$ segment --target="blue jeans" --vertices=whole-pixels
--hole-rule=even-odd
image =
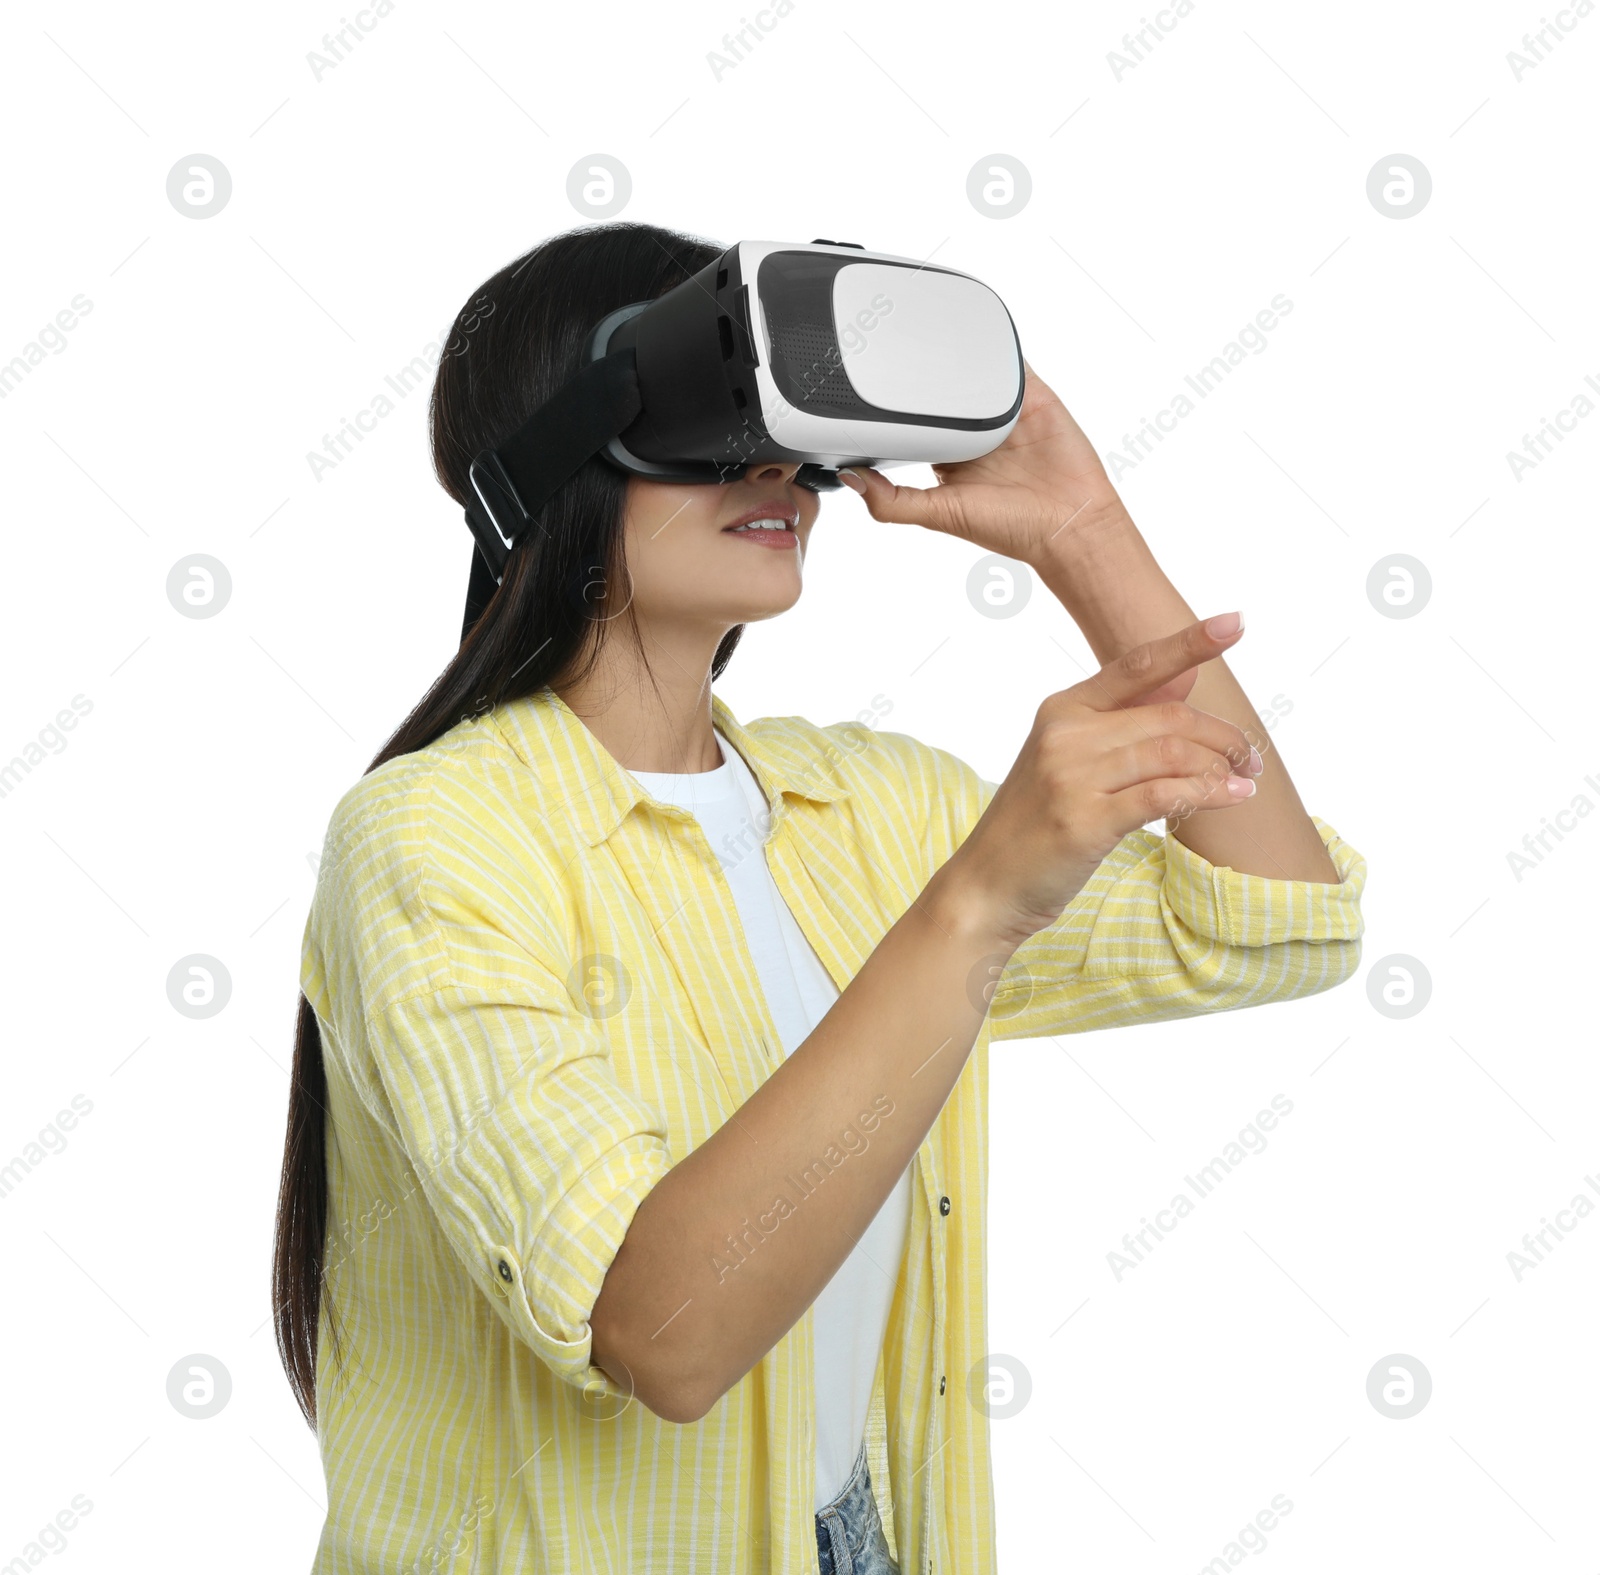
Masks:
[[[851,1476],[841,1493],[816,1514],[816,1531],[821,1575],[900,1575],[898,1566],[891,1557],[871,1486],[864,1442]]]

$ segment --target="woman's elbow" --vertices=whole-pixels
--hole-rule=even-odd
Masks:
[[[603,1362],[598,1356],[595,1361],[638,1403],[661,1420],[678,1425],[698,1423],[713,1409],[726,1391],[713,1382],[695,1379],[670,1363],[629,1365],[612,1356]]]
[[[636,1350],[622,1331],[611,1327],[604,1310],[598,1303],[591,1324],[592,1341],[591,1360],[633,1399],[661,1420],[685,1426],[702,1420],[726,1393],[729,1386],[700,1371],[680,1352],[647,1341],[643,1350]]]

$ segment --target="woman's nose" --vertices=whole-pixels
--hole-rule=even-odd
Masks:
[[[753,463],[746,468],[745,479],[749,481],[771,481],[775,480],[787,483],[793,480],[801,467],[801,463],[781,463],[774,461]]]

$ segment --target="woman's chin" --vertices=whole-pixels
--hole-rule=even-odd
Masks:
[[[784,574],[770,576],[762,583],[741,587],[741,595],[727,597],[728,618],[733,622],[753,622],[777,616],[793,607],[799,600],[803,587],[797,566]]]

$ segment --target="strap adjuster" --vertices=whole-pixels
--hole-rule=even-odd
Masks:
[[[465,509],[466,520],[487,566],[498,585],[512,549],[528,526],[532,523],[498,454],[491,449],[476,457],[469,466],[468,476],[477,500]]]
[[[509,437],[474,457],[467,472],[476,499],[463,510],[484,562],[498,585],[511,552],[555,493],[592,456],[633,421],[641,407],[634,348],[630,345],[588,363]]]

